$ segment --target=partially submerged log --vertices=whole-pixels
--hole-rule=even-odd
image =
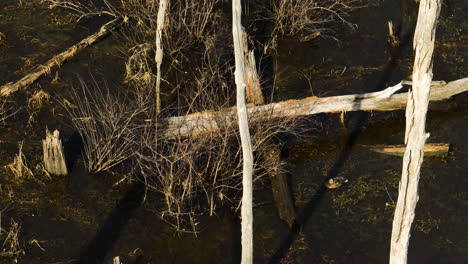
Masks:
[[[248,110],[249,116],[254,116],[256,120],[275,118],[296,117],[324,113],[338,113],[350,111],[389,111],[393,110],[404,109],[407,103],[409,93],[392,94],[402,87],[399,84],[382,91],[373,93],[348,95],[337,96],[320,98],[316,97],[310,97],[299,100],[291,100],[259,106],[251,107]],[[183,116],[171,117],[164,120],[162,124],[165,128],[164,133],[165,137],[172,138],[178,136],[196,136],[209,131],[211,132],[216,131],[223,127],[228,127],[237,124],[236,111],[235,107],[217,112],[206,111]],[[439,101],[448,99],[453,96],[464,92],[468,90],[468,78],[464,78],[441,85],[432,86],[430,97],[430,101]]]
[[[60,139],[58,130],[56,130],[51,134],[47,129],[46,133],[46,137],[43,141],[43,159],[45,168],[49,173],[57,175],[67,175],[68,173],[67,167],[66,165],[64,151],[63,146]]]
[[[33,71],[14,83],[12,82],[6,84],[0,87],[0,96],[8,96],[13,93],[17,91],[25,88],[34,82],[42,76],[46,74],[50,74],[51,70],[56,67],[60,67],[64,62],[77,54],[78,52],[100,40],[109,34],[109,33],[122,24],[123,20],[122,18],[117,18],[102,26],[99,31],[84,39],[69,48],[61,53],[55,56],[42,65],[38,65]]]
[[[406,149],[406,145],[359,145],[371,151],[384,154],[403,157]],[[424,156],[441,157],[447,157],[449,152],[449,144],[445,143],[427,143],[424,147]]]

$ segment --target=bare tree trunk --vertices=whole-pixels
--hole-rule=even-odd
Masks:
[[[398,199],[395,211],[391,238],[390,261],[391,264],[403,264],[407,263],[407,254],[409,245],[410,231],[413,220],[414,220],[415,210],[418,198],[418,185],[420,174],[420,169],[423,161],[424,151],[424,147],[426,140],[429,136],[425,131],[426,116],[428,107],[432,77],[432,60],[434,47],[436,24],[441,6],[441,0],[421,0],[416,28],[414,38],[415,59],[413,69],[413,85],[412,90],[408,92],[408,103],[406,109],[406,123],[405,142],[407,146],[403,160],[402,177],[400,182]]]
[[[246,85],[245,80],[245,66],[243,40],[243,35],[244,31],[241,22],[241,0],[233,0],[232,3],[233,29],[232,27],[234,45],[235,61],[235,80],[237,88],[237,113],[242,146],[243,166],[243,182],[242,180],[243,191],[241,213],[241,237],[242,253],[241,264],[249,264],[253,263],[253,220],[252,195],[253,154],[249,130],[245,90]]]
[[[157,17],[156,41],[156,49],[155,60],[157,68],[156,83],[156,112],[159,113],[161,109],[160,94],[161,71],[161,66],[163,58],[162,35],[162,31],[164,26],[164,22],[165,14],[167,6],[167,0],[160,0],[159,5]]]

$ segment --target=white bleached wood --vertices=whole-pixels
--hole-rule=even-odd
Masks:
[[[156,110],[158,114],[161,109],[160,93],[161,73],[161,66],[163,58],[162,35],[162,33],[164,26],[165,15],[168,3],[167,0],[160,0],[159,5],[157,17],[156,40],[155,39],[156,49],[155,60],[157,68],[156,83]]]
[[[46,133],[46,137],[43,141],[43,156],[44,164],[45,168],[49,173],[57,175],[67,175],[68,173],[67,167],[66,165],[64,151],[63,146],[61,142],[58,129],[51,133],[47,130]]]
[[[414,219],[416,206],[418,199],[418,184],[420,176],[420,169],[423,161],[424,151],[424,146],[429,134],[425,132],[425,125],[431,89],[432,73],[432,61],[437,21],[441,6],[441,0],[421,0],[419,10],[413,45],[415,52],[415,57],[413,69],[413,85],[411,90],[408,94],[408,103],[406,111],[406,122],[405,141],[407,145],[403,160],[402,175],[399,187],[399,193],[393,221],[391,240],[390,259],[390,264],[406,264],[409,242],[411,226]]]
[[[232,29],[234,45],[235,63],[235,79],[237,90],[237,112],[240,135],[241,139],[243,163],[243,177],[242,184],[243,190],[241,212],[241,245],[242,249],[241,264],[253,264],[253,219],[252,196],[253,155],[248,123],[245,87],[246,87],[245,76],[245,67],[243,39],[244,31],[241,22],[241,0],[232,0],[232,14],[233,22]]]
[[[310,115],[322,113],[337,113],[353,111],[388,111],[400,109],[404,109],[407,103],[408,93],[394,94],[390,96],[384,91],[375,93],[346,95],[320,98],[316,97],[310,97],[298,100],[291,100],[248,108],[248,112],[249,116],[255,115],[256,120],[271,118],[294,117]],[[236,108],[231,108],[224,111],[214,112],[207,111],[183,116],[170,117],[162,121],[162,125],[165,128],[163,132],[165,137],[172,138],[176,136],[196,136],[204,133],[217,131],[222,127],[228,127],[237,124]],[[444,100],[468,90],[468,78],[464,78],[439,86],[433,86],[430,96],[430,101],[439,101]],[[388,89],[393,90],[393,86]]]

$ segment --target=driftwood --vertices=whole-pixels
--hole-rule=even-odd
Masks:
[[[407,263],[407,257],[411,227],[414,219],[416,206],[418,199],[418,186],[420,175],[420,169],[423,163],[424,151],[424,146],[429,134],[425,132],[425,128],[426,118],[431,91],[432,71],[432,62],[434,47],[436,26],[441,6],[441,0],[421,0],[420,3],[418,17],[414,36],[413,45],[415,51],[415,55],[412,78],[413,82],[412,88],[408,93],[408,103],[406,109],[406,125],[405,136],[406,150],[403,158],[402,173],[399,189],[398,199],[396,205],[392,228],[390,254],[390,264],[403,264]]]
[[[316,97],[310,97],[299,100],[291,100],[259,106],[251,107],[248,110],[249,116],[254,116],[258,120],[271,118],[294,117],[310,115],[322,113],[338,113],[350,111],[388,111],[401,109],[405,108],[408,98],[408,93],[392,94],[401,87],[397,85],[380,92],[363,94],[346,95],[320,98]],[[162,124],[165,128],[164,133],[166,137],[171,138],[178,135],[185,136],[196,136],[208,131],[217,131],[222,127],[235,125],[237,122],[235,108],[231,108],[224,111],[214,112],[207,111],[183,116],[171,117],[164,120]],[[453,96],[459,94],[468,90],[468,78],[464,78],[441,85],[432,86],[430,97],[430,101],[439,101],[448,99]]]
[[[371,151],[384,154],[396,156],[403,156],[406,149],[406,145],[359,145]],[[441,157],[447,157],[449,152],[449,144],[445,143],[427,143],[424,147],[424,156]]]
[[[244,54],[245,54],[243,42],[244,31],[241,22],[241,15],[242,9],[241,0],[232,0],[232,30],[234,46],[235,64],[235,72],[237,115],[242,148],[243,171],[242,186],[243,189],[241,211],[241,264],[253,264],[253,190],[252,186],[253,164],[253,153],[248,122],[248,116],[246,102],[246,90],[245,92],[246,82],[245,77],[246,75]]]
[[[47,129],[46,133],[46,137],[43,141],[43,159],[45,168],[49,173],[57,175],[67,175],[68,173],[67,167],[66,165],[64,151],[63,146],[60,139],[58,130],[56,130],[51,134]]]
[[[117,18],[102,26],[99,31],[88,37],[82,40],[78,43],[72,46],[66,50],[50,59],[45,64],[37,66],[33,71],[14,83],[12,82],[6,84],[0,87],[0,96],[8,96],[13,93],[17,91],[25,88],[34,82],[42,76],[46,74],[50,74],[51,70],[56,67],[60,67],[64,62],[77,54],[78,52],[100,40],[109,34],[109,33],[122,24],[123,20],[122,18]]]

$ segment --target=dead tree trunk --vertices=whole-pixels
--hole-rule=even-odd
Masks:
[[[156,83],[156,112],[159,113],[161,109],[160,93],[161,73],[161,66],[163,58],[162,38],[162,32],[164,25],[165,14],[167,6],[167,0],[160,0],[159,5],[157,17],[156,41],[156,49],[155,60],[157,68]]]
[[[245,79],[245,66],[243,40],[244,31],[241,22],[241,0],[232,0],[232,7],[233,24],[232,28],[234,45],[235,63],[235,80],[237,88],[237,112],[240,135],[241,139],[243,163],[243,179],[242,183],[243,191],[241,211],[241,239],[242,251],[241,264],[249,264],[253,263],[253,221],[252,192],[253,154],[248,123],[245,88],[246,84]]]
[[[400,109],[404,109],[408,99],[408,93],[392,94],[400,87],[398,85],[379,92],[363,94],[346,95],[320,98],[316,97],[310,97],[299,100],[291,100],[248,108],[248,114],[258,120],[272,118],[294,117],[310,115],[321,113],[338,113],[352,111],[388,111]],[[177,136],[197,136],[207,132],[217,131],[222,127],[235,125],[237,121],[235,107],[224,111],[214,112],[207,111],[183,116],[171,117],[163,120],[161,124],[164,128],[163,132],[165,137],[170,138]],[[468,90],[468,78],[463,78],[443,85],[433,86],[430,96],[430,101],[441,101]]]
[[[290,229],[292,228],[296,218],[295,210],[287,180],[286,174],[280,170],[274,170],[269,175],[273,197],[280,219],[286,222]],[[244,33],[243,43],[244,41],[245,61],[245,67],[246,95],[248,104],[260,105],[264,104],[264,99],[256,67],[254,51],[249,51],[247,43],[247,35]],[[272,142],[270,151],[264,158],[268,160],[270,164],[277,164],[281,163],[280,151],[280,147]]]
[[[399,193],[394,218],[391,238],[390,261],[391,264],[403,264],[407,263],[407,253],[409,245],[410,231],[413,220],[414,220],[415,210],[418,198],[418,185],[420,174],[420,169],[423,161],[424,151],[424,147],[426,140],[429,136],[425,131],[425,125],[430,93],[430,86],[432,79],[432,61],[437,20],[441,6],[441,0],[421,0],[419,10],[417,23],[414,38],[415,59],[413,69],[413,87],[408,93],[408,103],[406,109],[406,121],[405,142],[407,146],[403,161],[402,176],[399,187]]]

